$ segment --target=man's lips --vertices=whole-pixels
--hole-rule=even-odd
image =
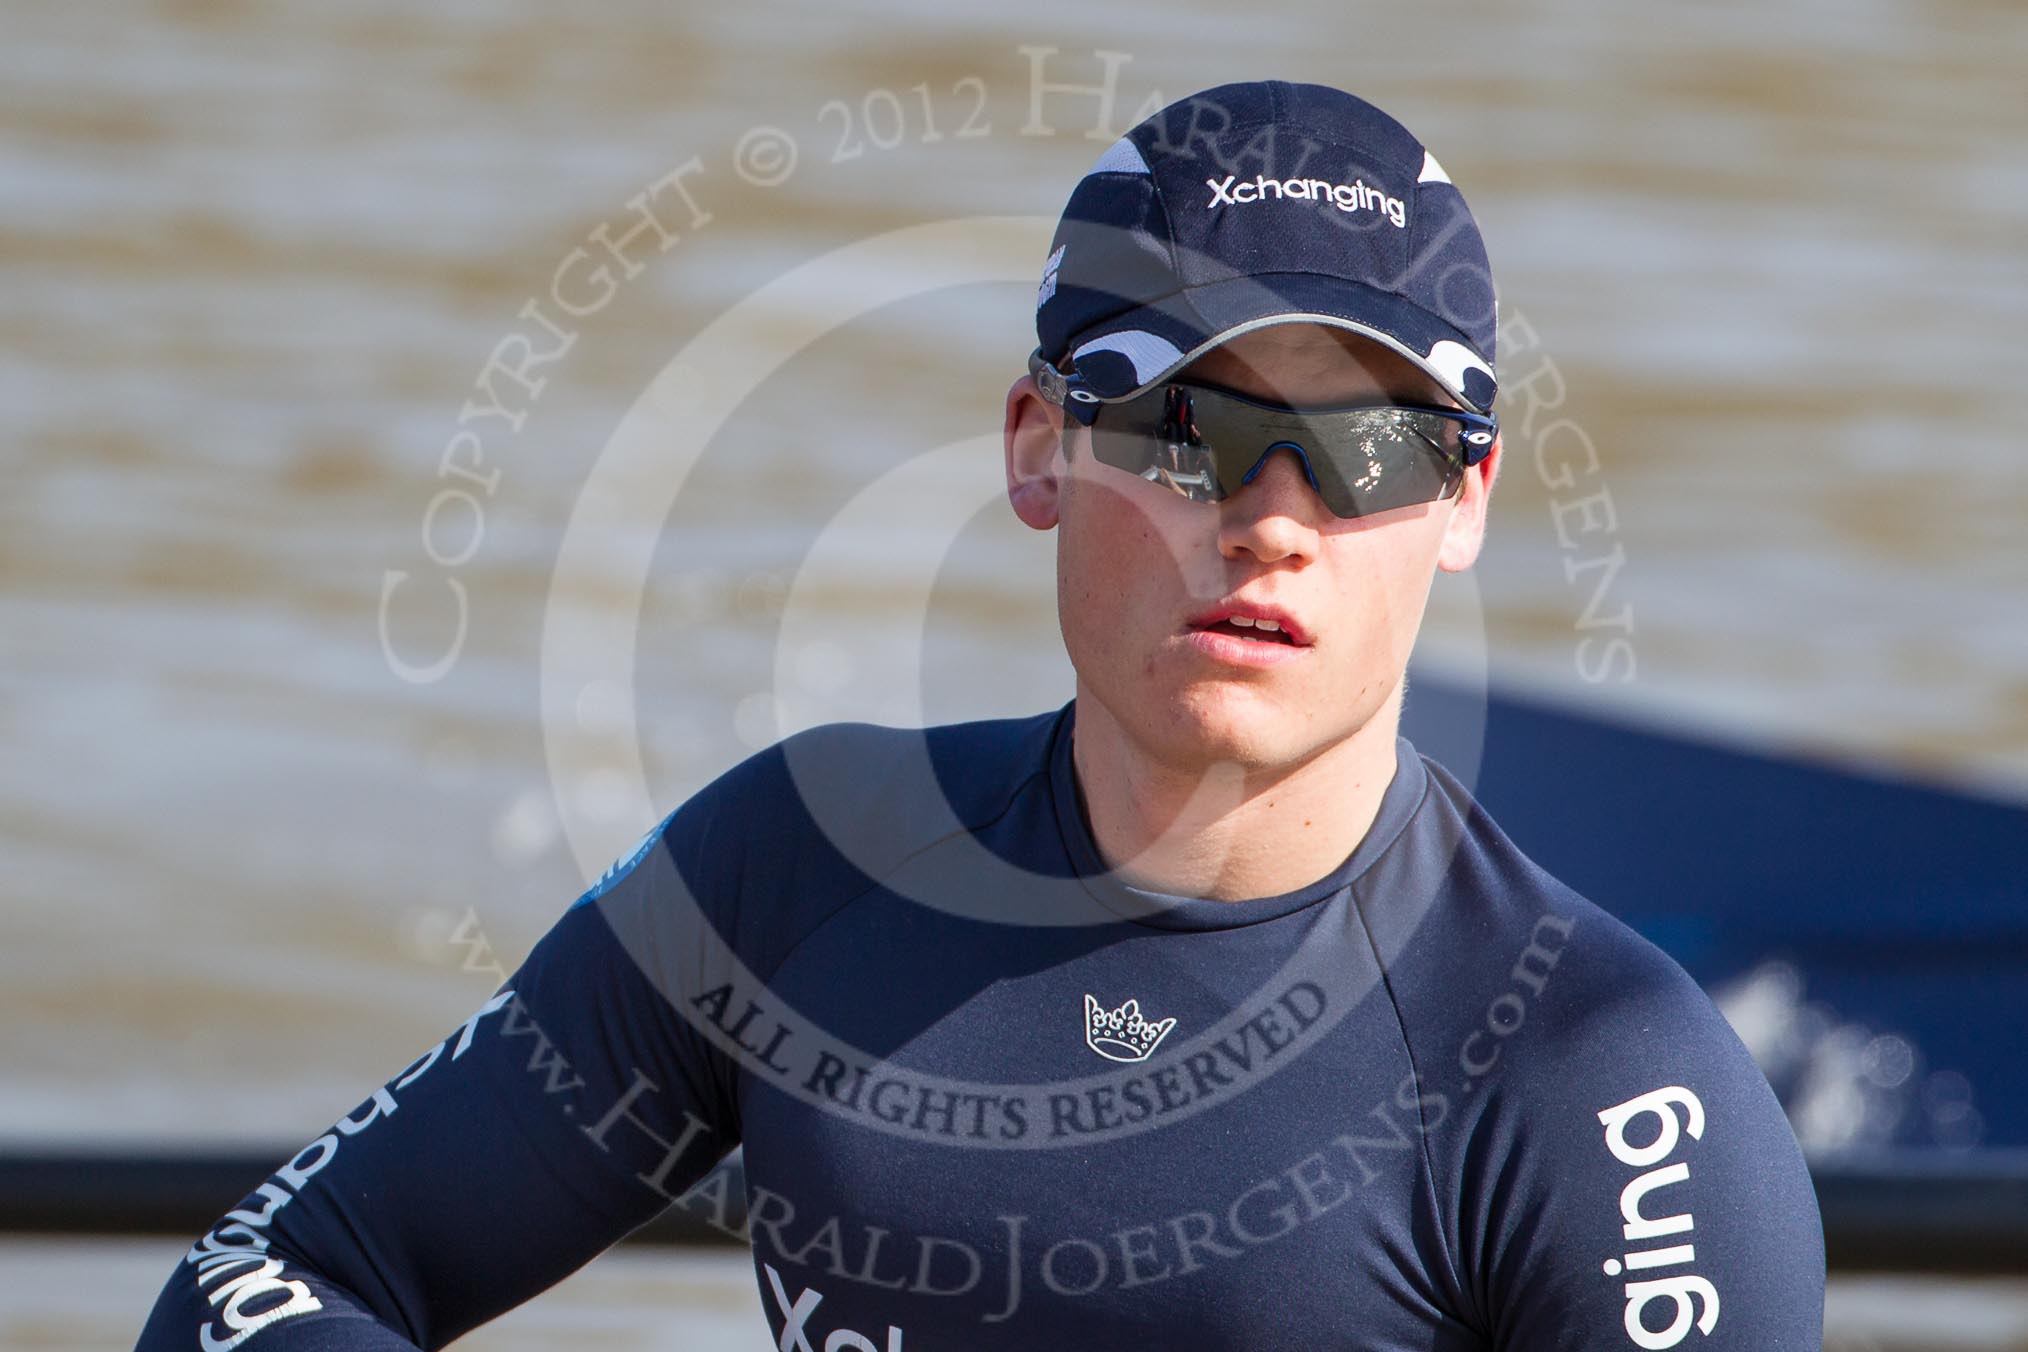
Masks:
[[[1243,640],[1298,647],[1310,647],[1314,640],[1306,625],[1283,608],[1269,604],[1235,600],[1213,606],[1190,617],[1186,622],[1188,629],[1226,634]]]
[[[1302,622],[1279,606],[1234,598],[1198,612],[1185,622],[1188,644],[1205,658],[1232,667],[1265,668],[1300,659],[1312,644],[1314,636]]]

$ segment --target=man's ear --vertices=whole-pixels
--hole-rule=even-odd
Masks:
[[[1448,572],[1459,572],[1471,567],[1480,553],[1486,528],[1489,501],[1501,458],[1501,442],[1498,437],[1479,464],[1467,468],[1461,488],[1456,496],[1437,559],[1437,567]]]
[[[1024,375],[1013,384],[1007,395],[1003,433],[1008,497],[1017,517],[1032,529],[1049,530],[1057,524],[1060,492],[1066,468],[1061,451],[1063,409],[1045,399],[1032,376]]]

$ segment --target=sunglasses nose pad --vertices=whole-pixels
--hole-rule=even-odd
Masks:
[[[1294,453],[1306,479],[1313,490],[1321,491],[1306,451],[1300,444],[1292,441],[1283,440],[1274,443],[1267,447],[1242,478],[1242,484],[1250,484],[1263,470],[1277,451],[1286,449]]]

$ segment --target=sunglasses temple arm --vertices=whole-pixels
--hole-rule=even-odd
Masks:
[[[1063,406],[1067,414],[1083,427],[1093,426],[1101,403],[1084,385],[1082,377],[1074,371],[1066,376],[1044,359],[1038,346],[1031,354],[1028,368],[1047,401]]]

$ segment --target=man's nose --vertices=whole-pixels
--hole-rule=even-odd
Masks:
[[[1310,477],[1306,449],[1293,442],[1281,442],[1268,449],[1249,472],[1250,476],[1238,496],[1252,495],[1258,510],[1285,512],[1307,521],[1320,501]]]
[[[1251,480],[1221,505],[1224,509],[1220,532],[1220,551],[1228,557],[1249,552],[1263,562],[1315,554],[1321,521],[1327,513],[1306,475],[1301,454],[1289,446],[1278,446],[1257,463]]]

